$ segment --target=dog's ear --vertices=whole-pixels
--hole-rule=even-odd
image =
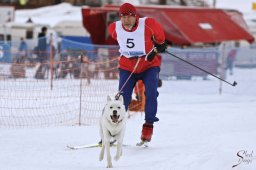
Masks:
[[[118,100],[122,102],[123,104],[123,96],[121,94]]]
[[[111,101],[111,97],[109,96],[107,96],[107,101]]]

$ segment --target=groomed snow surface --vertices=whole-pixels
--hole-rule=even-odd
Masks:
[[[219,85],[219,81],[214,78],[207,80],[196,79],[192,80],[171,80],[163,82],[163,87],[160,88],[158,116],[161,120],[154,125],[154,134],[148,148],[144,148],[136,147],[135,144],[139,141],[141,132],[141,127],[144,121],[144,115],[139,113],[128,119],[126,132],[124,143],[130,145],[124,148],[122,158],[117,162],[113,160],[114,169],[123,170],[224,170],[256,170],[256,102],[256,69],[241,69],[235,68],[233,77],[228,75],[228,81],[233,82],[235,79],[239,85],[233,87],[224,83],[222,95],[218,93]],[[94,148],[75,150],[70,150],[65,147],[69,144],[72,145],[91,144],[99,141],[99,129],[97,124],[92,126],[55,127],[33,128],[0,128],[0,169],[5,170],[98,170],[106,168],[106,158],[101,162],[98,161],[100,148]],[[236,153],[242,150],[246,151],[247,155],[241,154],[239,158]],[[115,153],[115,148],[111,148],[113,158]],[[233,169],[231,166],[241,163]]]

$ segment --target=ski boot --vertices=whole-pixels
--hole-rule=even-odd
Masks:
[[[144,123],[142,129],[141,142],[137,143],[137,146],[142,146],[143,144],[146,148],[147,147],[147,143],[151,141],[151,139],[153,132],[153,124],[151,123]]]

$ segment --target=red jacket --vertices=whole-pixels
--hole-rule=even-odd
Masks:
[[[146,18],[145,23],[145,48],[146,53],[149,53],[152,49],[154,45],[152,38],[154,36],[154,40],[157,44],[161,44],[165,41],[165,37],[164,32],[160,24],[156,22],[153,18]],[[155,57],[153,61],[149,62],[145,60],[145,56],[142,56],[138,66],[135,72],[136,73],[140,73],[152,67],[160,66],[161,64],[161,59],[159,56]],[[128,71],[132,72],[137,61],[137,58],[127,58],[123,56],[121,56],[119,62],[120,68]],[[114,22],[109,25],[108,30],[113,39],[117,40],[117,34],[115,29],[116,27],[116,23]],[[136,23],[132,30],[128,30],[123,27],[124,30],[128,32],[132,32],[137,29],[138,23],[139,21],[137,17]]]

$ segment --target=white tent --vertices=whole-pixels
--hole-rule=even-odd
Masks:
[[[44,7],[39,8],[35,9],[17,10],[16,9],[15,16],[15,22],[18,23],[25,23],[30,18],[34,24],[39,25],[48,25],[51,29],[55,30],[58,34],[66,36],[89,36],[89,34],[83,26],[82,24],[82,20],[81,7],[75,6],[70,5],[72,4],[66,3],[61,3],[61,4]]]
[[[81,7],[75,6],[70,5],[72,4],[66,3],[61,3],[61,4],[43,7],[35,9],[17,10],[16,9],[15,16],[15,22],[20,23],[25,23],[30,17],[32,21],[32,22],[36,24],[42,24],[49,25],[53,27],[58,23],[62,21],[70,20],[75,21],[79,21],[82,23]]]
[[[56,24],[53,28],[56,32],[62,35],[71,36],[89,36],[89,34],[85,28],[83,26],[82,21],[66,20],[64,20]]]

